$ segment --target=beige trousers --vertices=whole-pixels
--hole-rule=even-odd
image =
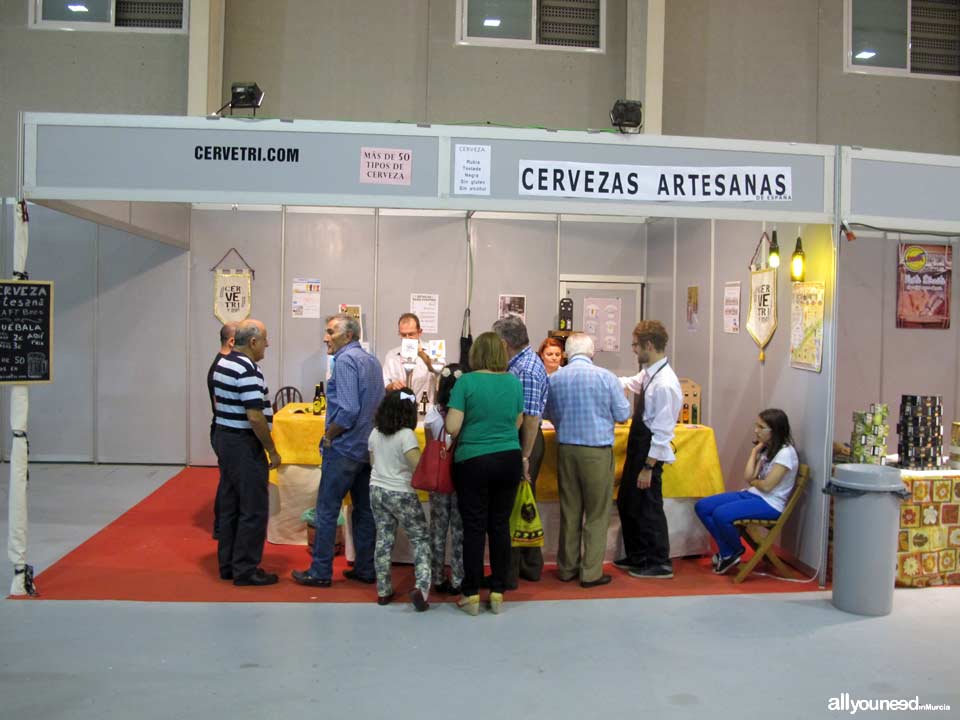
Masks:
[[[614,482],[614,455],[611,447],[594,447],[560,444],[558,451],[558,487],[561,518],[557,559],[558,574],[561,579],[571,579],[578,574],[583,583],[601,578],[609,523]]]

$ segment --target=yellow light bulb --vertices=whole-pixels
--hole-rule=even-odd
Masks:
[[[792,260],[791,273],[791,277],[796,280],[800,280],[804,275],[804,259],[800,256],[795,256]]]
[[[780,260],[779,253],[771,252],[768,258],[769,267],[774,268],[778,268],[780,264]]]

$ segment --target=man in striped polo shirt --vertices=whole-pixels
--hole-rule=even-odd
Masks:
[[[221,475],[218,493],[219,521],[218,559],[221,578],[240,586],[262,586],[275,584],[279,577],[260,568],[268,521],[268,471],[279,466],[281,459],[270,435],[272,411],[267,388],[259,365],[269,345],[266,328],[262,322],[248,318],[236,328],[233,351],[219,358],[213,373],[215,404],[215,440]]]

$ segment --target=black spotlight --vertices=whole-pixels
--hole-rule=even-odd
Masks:
[[[626,100],[617,100],[610,112],[610,119],[611,125],[618,128],[621,133],[632,132],[638,132],[642,127],[642,104],[640,101]]]
[[[262,104],[265,94],[255,82],[236,82],[231,85],[231,97],[230,101],[223,105],[215,114],[219,115],[222,111],[228,107],[231,109],[231,115],[234,108],[252,108],[254,117],[257,110]]]

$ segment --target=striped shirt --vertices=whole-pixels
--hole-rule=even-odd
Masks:
[[[528,346],[512,358],[508,364],[508,371],[520,379],[523,387],[523,415],[542,417],[547,400],[549,385],[548,376],[542,361],[538,355]]]
[[[614,424],[629,419],[631,412],[630,404],[625,396],[619,380],[612,372],[595,365],[589,357],[576,354],[565,367],[561,368],[550,377],[550,386],[545,415],[556,427],[558,443],[564,444],[597,447],[613,446],[614,441]]]
[[[213,383],[215,402],[215,422],[217,426],[239,430],[253,430],[245,412],[249,409],[257,409],[262,410],[269,428],[272,424],[272,409],[269,399],[269,392],[260,369],[256,363],[241,352],[232,351],[227,355],[221,355],[214,368]]]

